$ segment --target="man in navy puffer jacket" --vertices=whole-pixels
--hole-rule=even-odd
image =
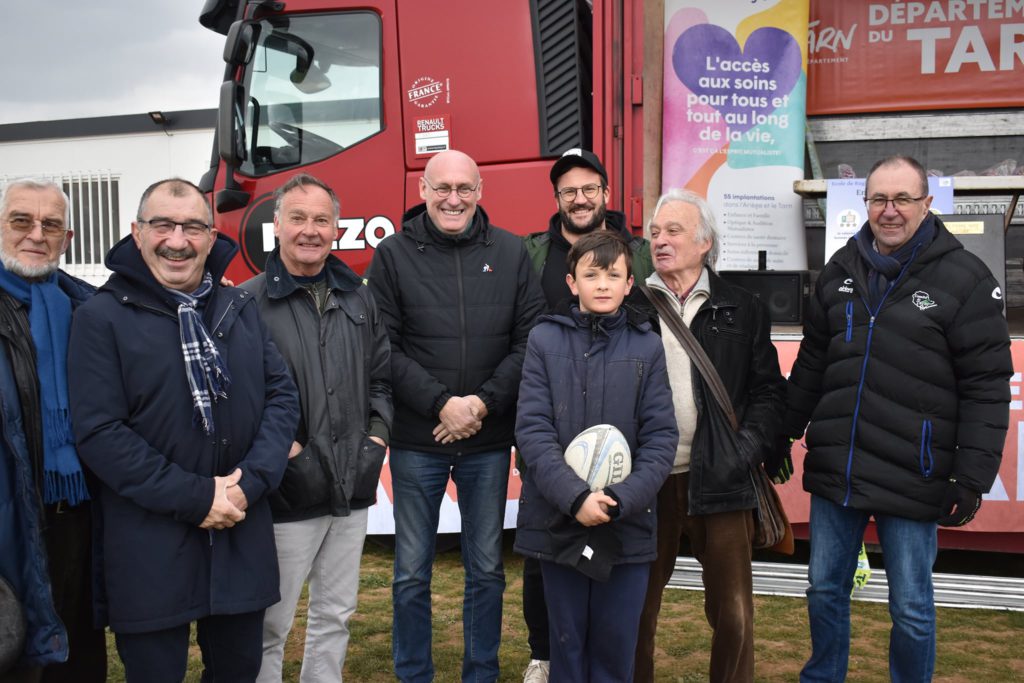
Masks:
[[[890,643],[890,668],[893,681],[930,681],[935,658],[935,614],[931,571],[937,551],[937,525],[960,526],[970,521],[998,472],[1008,421],[1009,381],[1012,371],[1007,326],[1002,313],[1002,290],[986,266],[966,249],[931,213],[926,173],[915,159],[896,156],[877,162],[868,175],[865,194],[868,222],[822,269],[804,326],[804,337],[790,378],[783,434],[798,438],[810,419],[803,483],[811,497],[808,607],[813,651],[801,674],[801,681],[842,681],[846,676],[850,634],[850,594],[862,536],[870,517],[874,517],[884,555],[893,625]]]

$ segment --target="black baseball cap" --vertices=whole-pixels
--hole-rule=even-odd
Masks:
[[[557,181],[562,175],[572,168],[577,167],[589,168],[600,175],[606,186],[608,182],[608,176],[600,160],[593,152],[580,148],[571,148],[563,153],[561,157],[555,162],[550,171],[550,177],[553,187],[557,188]]]

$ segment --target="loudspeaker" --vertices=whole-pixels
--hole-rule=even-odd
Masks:
[[[717,274],[727,281],[749,291],[763,301],[769,310],[771,322],[781,324],[801,324],[810,292],[808,271],[746,270],[748,271],[721,271]]]

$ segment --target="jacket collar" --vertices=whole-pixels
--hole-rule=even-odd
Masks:
[[[126,302],[146,299],[171,310],[177,310],[177,305],[167,291],[155,278],[144,260],[130,233],[113,246],[105,258],[105,266],[115,274],[99,289],[113,293]],[[214,297],[220,288],[219,284],[231,260],[239,250],[236,242],[222,233],[218,233],[205,265],[214,280]]]
[[[676,294],[669,287],[660,276],[659,272],[655,271],[646,279],[646,284],[653,289],[656,289],[665,293],[675,304],[677,309],[681,309],[683,303]],[[712,288],[711,283],[711,279],[714,273],[706,267],[702,267],[701,272],[696,282],[690,292],[690,295],[699,292],[704,292],[710,299],[717,288]],[[715,274],[715,279],[719,282],[723,282]]]
[[[607,229],[619,233],[628,243],[637,237],[627,228],[626,224],[625,213],[609,209],[606,212],[605,224]],[[558,244],[562,244],[565,248],[569,248],[568,242],[562,234],[562,226],[560,213],[556,212],[549,219],[548,231],[533,234],[537,236],[546,235],[551,242]]]
[[[937,259],[952,251],[963,249],[962,243],[951,233],[938,216],[933,215],[930,219],[934,221],[936,233],[932,241],[919,250],[908,270],[908,272],[921,267],[926,263]],[[835,262],[854,278],[856,285],[863,288],[867,286],[867,267],[858,249],[854,236],[848,240],[846,247],[837,251],[825,266]]]
[[[475,241],[491,244],[490,229],[490,220],[485,210],[478,203],[471,223],[466,230],[458,235],[451,235],[444,233],[433,224],[426,211],[426,204],[422,203],[409,209],[403,216],[403,224],[401,234],[416,241],[421,251],[426,244],[432,244],[436,246],[451,247]]]
[[[280,258],[279,247],[276,247],[268,257],[265,269],[266,274],[267,294],[270,299],[280,299],[288,297],[301,286],[287,270]],[[362,279],[342,261],[330,253],[324,266],[328,288],[329,290],[352,291],[362,285]]]
[[[67,294],[71,301],[73,307],[76,307],[90,298],[96,291],[96,287],[80,279],[67,274],[63,270],[59,270],[57,274],[57,282],[59,287]]]
[[[649,316],[626,305],[621,306],[616,313],[609,315],[595,315],[581,311],[577,302],[566,299],[559,302],[551,313],[540,318],[569,327],[590,328],[601,331],[607,334],[624,326],[629,325],[640,331],[648,331],[652,329]]]

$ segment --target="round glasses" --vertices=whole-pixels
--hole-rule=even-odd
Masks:
[[[586,199],[594,199],[599,193],[603,189],[603,185],[593,184],[589,184],[579,188],[573,187],[568,187],[557,190],[556,193],[564,202],[571,202],[575,200],[577,193],[581,192]]]
[[[475,186],[462,185],[455,187],[444,185],[435,187],[424,177],[424,181],[439,198],[447,198],[454,191],[460,199],[467,199],[478,189],[479,185]]]

